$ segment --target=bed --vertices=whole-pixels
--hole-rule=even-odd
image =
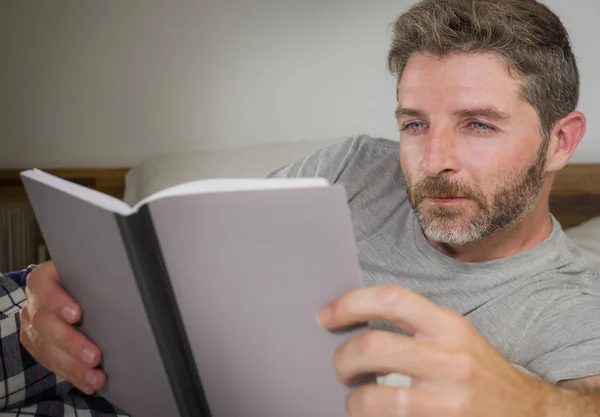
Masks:
[[[284,142],[252,146],[229,150],[222,150],[170,153],[147,158],[132,168],[116,169],[66,170],[51,170],[52,173],[123,199],[130,204],[134,204],[145,197],[167,187],[186,181],[215,177],[262,177],[267,173],[321,147],[328,145],[336,141],[319,141]],[[550,202],[551,210],[571,238],[581,247],[584,254],[600,267],[600,163],[594,164],[570,164],[557,174]],[[18,171],[0,171],[0,206],[14,207],[16,201],[21,200],[21,206],[26,197],[18,177]],[[28,254],[36,251],[32,249],[24,252]],[[2,247],[2,236],[0,236],[0,252]],[[2,227],[0,223],[0,235],[2,235]],[[3,212],[0,208],[0,221]]]

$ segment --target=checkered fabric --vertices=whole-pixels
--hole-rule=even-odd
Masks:
[[[67,417],[122,417],[130,416],[101,397],[85,395],[71,385],[43,367],[24,349],[19,340],[20,322],[18,313],[26,301],[25,292],[26,277],[33,267],[22,271],[0,274],[0,416]]]

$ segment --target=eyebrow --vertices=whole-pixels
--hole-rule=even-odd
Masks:
[[[398,119],[401,117],[414,117],[425,118],[425,113],[419,110],[409,108],[397,107],[394,114],[395,114],[395,118]]]
[[[455,112],[456,115],[461,116],[467,118],[474,118],[481,117],[495,121],[504,121],[510,119],[510,114],[503,112],[498,109],[494,107],[482,107],[484,108],[465,109]]]
[[[504,121],[510,119],[510,115],[492,106],[493,107],[485,107],[459,110],[453,113],[457,116],[465,118],[473,118],[482,117],[494,121]],[[411,117],[426,118],[424,112],[416,109],[399,107],[395,111],[395,117],[397,120],[401,117]]]

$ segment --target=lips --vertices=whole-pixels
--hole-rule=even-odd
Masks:
[[[467,199],[467,197],[463,196],[427,196],[424,198],[432,200],[452,200]]]
[[[452,203],[469,200],[468,198],[460,196],[458,197],[446,197],[430,196],[432,197],[427,197],[424,199],[432,203],[437,204]]]
[[[413,205],[425,204],[433,207],[438,206],[442,207],[445,206],[449,209],[464,209],[468,208],[470,203],[476,203],[481,209],[485,209],[484,196],[477,186],[459,182],[453,180],[447,176],[434,177],[427,177],[411,186],[409,186],[409,198]]]

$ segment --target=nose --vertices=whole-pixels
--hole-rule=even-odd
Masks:
[[[430,128],[422,161],[422,168],[425,174],[429,177],[435,177],[446,174],[458,172],[460,168],[457,156],[456,141],[455,135],[450,131],[444,131],[440,129],[434,130]]]

